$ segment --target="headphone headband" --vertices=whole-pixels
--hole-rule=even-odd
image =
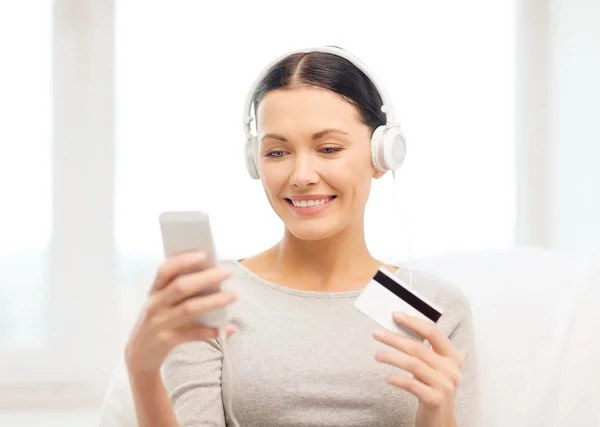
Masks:
[[[246,97],[243,114],[243,128],[246,138],[251,137],[251,124],[256,118],[252,114],[252,100],[256,91],[258,86],[273,66],[282,60],[293,54],[300,53],[308,53],[317,52],[333,54],[348,60],[365,74],[373,83],[382,99],[383,103],[381,110],[386,116],[386,124],[394,124],[394,113],[391,100],[380,81],[375,75],[373,71],[369,70],[357,57],[340,48],[332,46],[325,46],[323,47],[307,48],[295,50],[281,55],[273,60],[263,69],[250,88]]]

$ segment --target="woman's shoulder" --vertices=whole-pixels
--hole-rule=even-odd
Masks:
[[[216,261],[217,265],[224,268],[232,273],[232,277],[236,278],[240,278],[246,276],[247,276],[247,270],[242,264],[240,260],[233,258],[221,258]]]
[[[243,263],[243,259],[227,258],[217,259],[217,265],[227,270],[231,273],[231,277],[227,282],[228,286],[233,289],[242,288],[247,289],[248,285],[257,284],[262,284],[263,280],[253,272],[245,265]]]

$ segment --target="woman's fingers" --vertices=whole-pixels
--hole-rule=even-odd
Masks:
[[[203,314],[226,306],[236,301],[236,294],[220,291],[219,286],[230,274],[227,270],[217,267],[206,268],[206,264],[210,260],[204,255],[197,252],[189,252],[176,255],[164,262],[158,270],[145,305],[130,335],[126,345],[126,364],[139,373],[151,373],[159,369],[165,358],[176,345],[189,341],[199,341],[217,337],[218,329],[203,325],[196,320]],[[229,335],[234,331],[230,326],[226,331]]]
[[[409,376],[395,375],[391,375],[386,378],[387,382],[397,387],[405,390],[415,396],[428,407],[433,408],[437,408],[443,404],[445,397],[443,393],[439,390],[437,390],[421,382],[415,378]]]
[[[190,298],[166,310],[157,321],[164,327],[175,327],[186,324],[192,323],[201,315],[210,311],[225,307],[231,304],[237,300],[237,294],[230,292],[218,292],[213,294]]]
[[[383,330],[377,330],[373,335],[375,339],[395,349],[416,357],[423,361],[434,368],[438,367],[440,363],[439,358],[434,352],[422,343],[410,338],[402,336],[394,332]]]
[[[377,352],[375,357],[377,361],[397,367],[412,374],[414,378],[425,384],[445,393],[452,393],[455,388],[454,383],[447,377],[421,360],[413,356],[399,352]]]
[[[174,306],[191,297],[217,291],[219,286],[223,281],[231,276],[230,272],[220,267],[212,267],[205,270],[179,276],[160,291],[159,297],[161,305],[168,307]]]
[[[189,252],[181,253],[166,259],[160,266],[157,271],[154,282],[150,290],[150,293],[157,292],[165,287],[178,276],[190,271],[198,269],[207,258],[206,253],[195,251],[191,251]]]
[[[455,361],[447,357],[437,354],[431,349],[421,342],[400,335],[389,331],[382,331],[374,332],[374,337],[379,341],[407,355],[423,362],[435,370],[441,372],[446,376],[451,379],[453,384],[457,386],[460,381],[460,367],[456,365]]]
[[[394,313],[394,320],[400,324],[414,331],[426,339],[431,345],[434,351],[438,354],[449,358],[456,362],[459,367],[463,364],[463,359],[454,346],[448,337],[443,334],[435,323],[401,313]]]

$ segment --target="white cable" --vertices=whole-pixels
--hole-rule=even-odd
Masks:
[[[395,170],[392,170],[393,181],[392,181],[394,197],[403,218],[406,231],[407,235],[407,244],[409,277],[409,284],[410,288],[413,288],[412,277],[412,270],[411,266],[412,262],[411,257],[411,241],[410,226],[408,218],[401,204],[398,199],[397,194],[396,175]]]
[[[223,351],[224,369],[227,373],[227,379],[229,386],[229,391],[226,406],[226,413],[225,417],[227,420],[227,413],[235,427],[240,427],[240,426],[234,414],[232,405],[234,389],[233,377],[233,369],[229,355],[227,341],[227,336],[224,328],[222,326],[219,330],[219,338],[221,342],[221,346]]]

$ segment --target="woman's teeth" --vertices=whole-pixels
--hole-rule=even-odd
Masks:
[[[324,204],[327,203],[333,199],[331,197],[329,198],[317,200],[291,200],[292,204],[296,207],[308,207],[319,206]]]

